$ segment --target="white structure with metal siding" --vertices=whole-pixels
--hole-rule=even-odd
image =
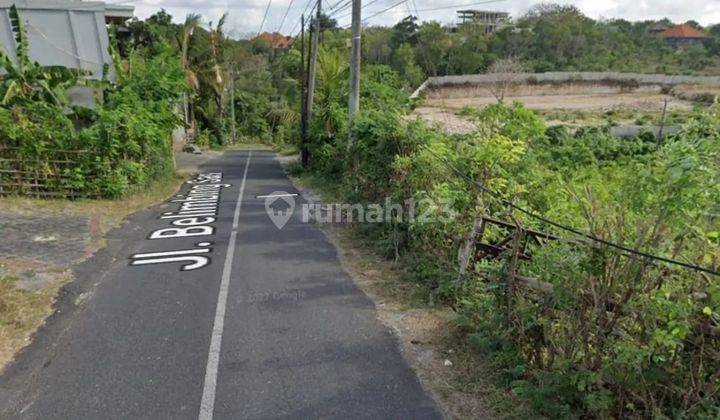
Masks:
[[[103,65],[112,63],[108,50],[108,35],[105,23],[105,4],[101,2],[84,2],[72,0],[0,0],[0,45],[15,59],[16,48],[9,16],[9,9],[14,3],[27,30],[31,59],[43,65],[59,65],[87,70],[92,73],[92,78],[99,79],[102,75]]]

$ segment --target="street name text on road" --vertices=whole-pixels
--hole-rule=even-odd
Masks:
[[[222,182],[222,173],[208,173],[199,175],[186,182],[192,186],[185,195],[177,195],[169,202],[181,204],[176,212],[165,212],[158,218],[170,223],[171,227],[161,228],[150,233],[147,239],[152,240],[210,236],[215,234],[215,227],[211,224],[216,222],[222,189],[232,186]],[[130,256],[130,266],[137,266],[168,263],[182,263],[180,271],[190,271],[205,267],[211,263],[212,242],[203,241],[195,244],[196,248],[170,251],[135,254]]]

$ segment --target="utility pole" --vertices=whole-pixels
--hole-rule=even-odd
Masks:
[[[361,0],[352,0],[351,45],[350,62],[349,97],[349,121],[352,123],[353,118],[359,109],[360,79],[361,43]]]
[[[231,97],[231,122],[233,143],[237,142],[236,120],[235,101],[235,83],[236,69],[235,69],[234,63],[230,73],[231,77],[230,83]]]
[[[312,113],[312,109],[314,97],[316,61],[317,61],[319,36],[320,30],[321,8],[322,0],[317,0],[317,11],[314,30],[311,41],[310,50],[310,57],[308,67],[308,79],[307,106],[308,121],[310,120]]]
[[[307,81],[305,73],[305,25],[304,13],[301,17],[301,57],[300,68],[301,90],[301,107],[301,121],[300,140],[301,158],[302,166],[306,167],[308,162],[307,145],[307,130],[308,124],[307,101]]]

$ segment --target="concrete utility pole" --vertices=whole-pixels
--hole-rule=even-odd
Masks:
[[[312,108],[314,99],[315,77],[316,61],[317,61],[320,26],[322,0],[318,0],[317,5],[317,11],[314,31],[312,35],[310,50],[310,58],[308,66],[308,78],[307,109],[308,121],[310,120],[312,113]]]
[[[236,70],[233,63],[233,67],[231,71],[230,89],[231,91],[231,122],[233,143],[237,142],[236,118],[235,103],[235,82]]]
[[[352,7],[351,40],[349,92],[349,119],[351,123],[354,116],[359,109],[360,79],[361,45],[361,0],[352,0]]]
[[[307,130],[308,124],[307,101],[307,81],[305,71],[305,25],[304,13],[301,17],[301,57],[300,68],[301,90],[301,129],[300,133],[301,151],[301,161],[303,167],[307,166],[308,161],[307,144]]]

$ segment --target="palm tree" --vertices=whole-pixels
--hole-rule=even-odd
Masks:
[[[178,40],[181,52],[181,62],[186,75],[186,79],[190,87],[196,92],[199,88],[199,84],[197,75],[190,65],[189,57],[189,53],[194,37],[195,29],[199,26],[201,15],[191,13],[186,16],[186,20],[182,27],[181,38]],[[185,128],[186,138],[189,132],[194,138],[196,131],[194,112],[187,94],[183,94],[183,107]]]

